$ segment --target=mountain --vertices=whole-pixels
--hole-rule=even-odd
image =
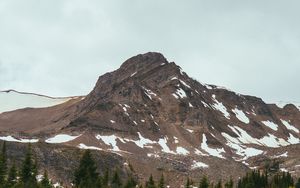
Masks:
[[[123,169],[130,163],[140,180],[144,181],[151,174],[158,178],[164,172],[167,181],[173,188],[183,183],[187,176],[198,178],[206,174],[212,179],[243,176],[248,170],[255,168],[262,168],[266,161],[277,160],[280,164],[281,170],[289,171],[296,176],[300,176],[300,106],[291,104],[282,105],[266,104],[261,98],[239,94],[225,88],[201,83],[191,78],[178,66],[173,62],[168,62],[162,54],[153,52],[135,56],[125,61],[118,70],[100,76],[94,88],[87,96],[57,99],[37,95],[17,93],[13,91],[8,91],[0,94],[1,101],[4,97],[14,99],[3,102],[7,107],[0,107],[0,139],[14,142],[11,144],[22,144],[30,142],[35,146],[42,165],[47,166],[47,156],[42,152],[47,148],[55,148],[60,151],[55,160],[60,160],[62,152],[89,149],[95,150],[96,156],[105,156],[105,162],[99,157],[101,164],[111,165],[120,163]],[[71,176],[64,175],[73,168],[62,169],[52,163],[50,174],[55,180],[70,183]],[[68,155],[71,159],[63,161],[67,164],[72,163],[73,155]],[[65,174],[60,177],[54,174]]]

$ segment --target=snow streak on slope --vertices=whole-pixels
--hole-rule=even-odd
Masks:
[[[225,133],[222,133],[222,136],[226,138],[227,142],[226,145],[227,145],[234,150],[236,154],[244,157],[243,160],[245,160],[249,158],[250,157],[262,154],[263,152],[264,151],[255,148],[249,147],[247,147],[241,144],[241,143],[238,139],[231,136]]]
[[[245,115],[245,113],[237,108],[236,108],[232,110],[236,115],[236,116],[240,121],[246,123],[244,124],[248,124],[250,122],[249,118]]]
[[[210,166],[202,162],[199,162],[194,160],[192,166],[191,164],[191,169],[203,168],[207,168]]]
[[[219,149],[220,148],[213,149],[215,148],[210,148],[207,143],[207,139],[205,134],[201,135],[203,136],[202,139],[201,148],[209,154],[209,155],[214,156],[220,158],[224,158],[221,154],[221,153],[225,153],[225,150],[223,148]]]
[[[291,144],[295,144],[299,143],[299,139],[295,137],[291,134],[287,141],[282,138],[279,138],[274,135],[270,133],[267,135],[259,139],[255,138],[254,138],[250,135],[244,130],[239,127],[235,126],[230,126],[229,124],[229,128],[239,137],[234,138],[236,139],[243,144],[253,144],[275,148],[282,146],[286,146]],[[223,136],[227,139],[228,139],[227,134],[222,133]]]
[[[275,131],[279,130],[278,129],[278,125],[271,121],[267,120],[268,121],[262,121],[263,124],[272,129]]]
[[[41,108],[54,106],[68,101],[73,98],[72,97],[66,98],[52,98],[50,97],[33,94],[25,93],[21,93],[11,90],[7,91],[1,91],[0,94],[0,113],[26,108]]]
[[[0,140],[11,142],[15,142],[26,143],[35,143],[39,141],[38,139],[17,139],[11,136],[2,136],[1,135]]]
[[[222,112],[227,119],[230,119],[230,115],[227,110],[227,109],[222,103],[217,100],[215,95],[212,96],[215,103],[213,104],[213,108],[220,111],[221,112]]]
[[[287,129],[291,130],[297,133],[299,133],[299,131],[296,127],[292,125],[287,121],[281,119],[281,122],[285,125]]]

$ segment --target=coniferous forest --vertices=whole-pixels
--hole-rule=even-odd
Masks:
[[[129,175],[126,179],[120,177],[120,169],[111,170],[107,169],[102,176],[98,173],[96,164],[90,151],[86,150],[82,156],[78,167],[74,172],[74,178],[72,184],[74,188],[155,188],[165,188],[167,187],[163,173],[157,181],[151,174],[146,182],[139,182],[133,175]],[[6,146],[5,142],[3,142],[0,155],[0,188],[50,188],[54,187],[53,183],[48,177],[47,171],[44,171],[42,178],[37,178],[39,169],[38,168],[37,160],[34,159],[34,154],[32,153],[31,146],[29,145],[26,153],[21,165],[18,166],[13,162],[9,167],[7,163]],[[235,183],[232,177],[224,181],[220,180],[216,182],[212,182],[204,175],[201,179],[197,181],[188,177],[187,178],[184,187],[187,188],[192,188],[196,187],[201,188],[300,188],[300,178],[296,179],[296,181],[292,178],[291,174],[287,172],[278,172],[270,174],[267,170],[262,171],[254,170],[249,172]],[[178,185],[179,188],[182,185]]]

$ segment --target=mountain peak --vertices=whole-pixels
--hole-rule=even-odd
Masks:
[[[156,66],[160,65],[164,63],[168,63],[167,59],[160,53],[156,52],[147,52],[149,53],[140,54],[132,57],[127,60],[122,64],[120,68],[123,69],[130,69],[134,67],[135,68],[143,67]]]

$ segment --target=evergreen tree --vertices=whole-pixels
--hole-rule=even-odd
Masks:
[[[298,178],[298,180],[296,184],[295,183],[295,188],[300,188],[300,178]]]
[[[200,182],[199,188],[208,188],[209,186],[209,184],[208,180],[206,176],[203,176],[203,177]]]
[[[228,180],[225,184],[225,188],[233,188],[233,181],[231,177],[230,176],[229,182]]]
[[[25,159],[23,162],[20,176],[21,184],[24,188],[33,188],[37,187],[36,175],[35,171],[36,171],[35,163],[32,158],[31,147],[31,145],[29,145],[27,151],[25,158]]]
[[[222,180],[217,181],[219,182],[213,187],[216,188],[222,188]]]
[[[43,179],[41,180],[40,184],[40,188],[52,188],[52,186],[50,180],[48,179],[48,175],[47,171],[44,171]]]
[[[119,170],[115,170],[111,183],[111,187],[114,188],[121,188],[122,184],[119,174]]]
[[[96,171],[96,165],[89,150],[86,150],[81,159],[80,162],[78,169],[75,170],[74,179],[74,186],[78,188],[86,188],[84,187],[94,188],[99,187],[98,182],[99,184],[99,177],[97,172]]]
[[[109,181],[109,171],[107,168],[102,179],[102,184],[104,188],[107,187],[108,187]]]
[[[162,173],[158,186],[158,188],[165,188],[164,176]]]
[[[14,187],[17,183],[17,171],[15,163],[13,163],[9,171],[7,181],[7,187]]]
[[[125,188],[135,188],[137,184],[136,180],[132,177],[129,177],[124,187]]]
[[[243,188],[242,180],[240,178],[238,181],[237,188]]]
[[[290,173],[286,172],[282,172],[275,174],[272,179],[271,186],[277,188],[277,187],[279,188],[283,188],[293,186],[294,183]]]
[[[156,188],[155,184],[155,180],[154,182],[153,178],[152,174],[151,174],[148,181],[147,180],[145,188]]]
[[[1,153],[0,156],[0,187],[4,187],[3,186],[5,183],[5,181],[7,173],[7,164],[6,157],[7,159],[6,154],[6,142],[3,142],[2,147]]]
[[[191,186],[192,185],[190,180],[189,177],[188,177],[186,181],[185,188],[190,188]]]

